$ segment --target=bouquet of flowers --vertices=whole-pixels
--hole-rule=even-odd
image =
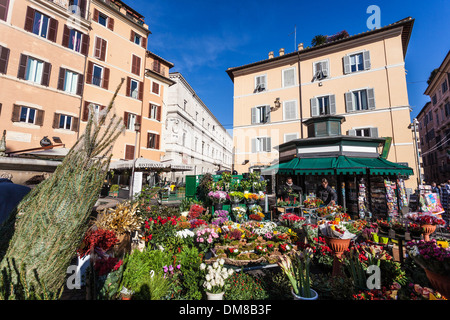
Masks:
[[[261,206],[258,205],[254,205],[249,208],[250,213],[249,218],[253,220],[260,221],[264,218],[265,215],[263,214]]]
[[[323,205],[324,203],[321,199],[317,198],[311,198],[309,199],[305,199],[303,203],[306,208],[317,208]]]
[[[437,244],[436,240],[432,239],[431,241],[425,241],[421,240],[417,241],[411,241],[406,244],[407,249],[409,254],[422,268],[430,270],[435,273],[446,276],[450,273],[450,249],[441,247]]]
[[[246,212],[247,212],[246,208],[241,207],[239,206],[240,207],[235,207],[232,209],[232,213],[235,218],[236,221],[241,223],[245,221],[246,221],[247,217],[246,216]]]
[[[420,225],[416,223],[412,222],[410,222],[407,226],[408,231],[414,236],[420,236],[423,232],[423,227]]]
[[[215,239],[219,238],[219,236],[214,228],[207,227],[203,227],[203,226],[193,231],[195,234],[194,236],[196,245],[198,245],[200,249],[204,252],[206,252],[212,247],[214,240]]]
[[[253,203],[260,199],[260,196],[258,194],[252,193],[244,193],[244,197],[248,203]]]
[[[423,214],[419,215],[415,214],[412,214],[408,216],[409,219],[417,224],[422,226],[425,225],[439,225],[444,226],[446,222],[442,219],[436,217],[436,216],[428,214]]]
[[[203,282],[203,286],[207,292],[212,293],[220,293],[224,291],[225,284],[225,280],[233,274],[233,269],[228,269],[223,267],[224,259],[220,259],[212,264],[207,266],[203,262],[200,266],[200,268],[205,274],[205,281]]]
[[[208,198],[209,196],[213,203],[223,203],[229,200],[229,196],[227,192],[219,190],[215,191],[210,191],[208,194]]]
[[[224,210],[216,210],[214,213],[215,217],[212,221],[211,223],[214,225],[220,226],[221,225],[227,221],[229,220],[228,217],[228,211]]]
[[[321,217],[342,213],[343,209],[343,207],[338,205],[333,205],[335,206],[331,206],[321,207],[316,209],[317,214]]]
[[[228,193],[231,201],[235,203],[238,203],[244,199],[244,193],[243,193],[239,191],[232,191]]]
[[[192,206],[191,204],[188,215],[190,219],[195,219],[197,218],[203,213],[204,209],[201,205],[197,204],[193,204]]]
[[[300,217],[292,213],[284,213],[279,216],[279,221],[285,226],[291,228],[295,228],[299,229],[302,227],[306,220],[306,218],[302,217]]]

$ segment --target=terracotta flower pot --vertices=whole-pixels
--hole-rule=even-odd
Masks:
[[[436,225],[432,225],[426,224],[422,226],[424,231],[423,234],[425,242],[426,241],[430,241],[430,234],[432,234],[436,229]]]
[[[343,272],[342,271],[342,265],[340,261],[339,260],[345,250],[349,247],[350,243],[350,239],[341,239],[324,236],[325,240],[327,244],[333,252],[334,254],[332,276],[341,276]]]
[[[435,289],[444,296],[448,299],[450,298],[450,276],[446,276],[439,274],[427,269],[425,269],[426,274],[428,279],[433,287]]]

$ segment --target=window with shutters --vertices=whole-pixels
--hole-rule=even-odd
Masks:
[[[138,99],[139,97],[139,82],[133,79],[131,79],[130,82],[130,89],[129,96],[133,98]]]
[[[9,0],[0,0],[0,20],[8,21],[7,20],[7,18],[9,6]]]
[[[152,133],[149,132],[148,135],[147,144],[147,148],[152,149],[159,149],[160,136],[158,134]]]
[[[254,93],[259,92],[265,91],[267,88],[267,79],[266,75],[260,75],[255,77],[255,86]]]
[[[108,16],[104,15],[106,14],[101,13],[100,12],[98,16],[98,20],[97,22],[102,25],[106,27],[107,27],[107,24]]]
[[[125,160],[132,160],[134,159],[135,147],[134,145],[125,145]]]
[[[126,126],[127,130],[130,130],[135,131],[135,125],[137,121],[137,115],[132,113],[128,113],[127,117],[127,121]]]
[[[48,32],[49,27],[50,17],[47,16],[37,11],[35,11],[32,32],[35,34],[40,36],[44,38],[47,38]]]
[[[358,54],[350,55],[350,64],[351,72],[354,72],[364,70],[364,65],[363,54],[361,53]]]
[[[44,62],[36,59],[34,58],[28,57],[27,68],[26,75],[25,79],[32,82],[36,83],[41,84],[43,76]]]
[[[356,128],[349,130],[348,134],[352,136],[367,137],[378,137],[378,128],[376,127],[368,127],[366,128]]]
[[[285,87],[289,87],[295,85],[295,68],[290,68],[282,71],[283,77],[283,81],[282,86]]]
[[[346,106],[347,112],[370,110],[375,109],[375,103],[374,88],[369,89],[355,90],[345,94],[346,102]]]
[[[133,41],[134,43],[140,45],[141,45],[142,38],[139,34],[135,33],[134,32]]]
[[[7,73],[8,61],[9,61],[10,49],[2,46],[0,46],[0,73],[5,74]]]
[[[99,37],[96,37],[95,41],[94,56],[95,57],[102,61],[104,61],[106,60],[107,42],[106,40]]]
[[[102,67],[98,65],[94,65],[93,68],[92,78],[92,82],[91,83],[97,86],[102,86],[102,79],[103,71],[103,67]]]
[[[351,73],[365,70],[369,70],[371,67],[370,51],[365,50],[361,52],[353,53],[347,55],[343,57],[344,63],[344,74],[348,74]]]
[[[326,96],[321,96],[312,98],[311,101],[311,117],[321,116],[324,115],[331,115],[336,114],[336,110],[335,95],[324,95]]]
[[[78,80],[79,74],[71,71],[70,70],[66,70],[65,72],[64,91],[69,92],[67,93],[77,94],[78,84]]]
[[[69,34],[69,46],[68,44],[69,49],[71,49],[77,52],[81,52],[82,44],[82,40],[83,34],[77,30],[73,29],[70,29]]]
[[[297,102],[294,100],[290,101],[284,101],[283,104],[283,111],[284,120],[290,120],[297,119]]]
[[[313,81],[316,80],[321,80],[329,77],[329,61],[327,60],[321,60],[323,61],[318,61],[313,63],[313,70],[314,74],[313,77]]]
[[[141,58],[135,55],[132,55],[132,61],[131,72],[134,74],[139,76],[140,74],[141,62]]]
[[[152,84],[152,93],[157,94],[155,95],[159,95],[160,87],[158,83],[154,82]]]
[[[61,129],[71,130],[72,128],[73,117],[72,116],[64,115],[60,114],[62,115],[59,115],[59,119],[58,128]]]
[[[270,107],[268,106],[258,106],[251,109],[252,124],[254,124],[265,123],[270,122]]]
[[[20,111],[19,122],[29,123],[31,124],[35,124],[37,112],[37,110],[33,108],[21,106]]]
[[[150,104],[149,111],[149,118],[152,119],[159,121],[161,121],[161,106],[156,105],[154,104]]]
[[[271,150],[271,138],[269,137],[258,137],[254,139],[252,139],[252,153],[265,152],[270,152]]]

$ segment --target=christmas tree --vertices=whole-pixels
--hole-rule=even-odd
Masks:
[[[98,113],[91,111],[84,133],[80,137],[51,177],[41,183],[26,195],[4,224],[0,228],[0,254],[2,275],[6,274],[11,278],[15,274],[9,267],[13,264],[24,270],[24,280],[38,290],[43,287],[50,293],[57,293],[64,285],[67,269],[75,255],[78,248],[89,225],[89,221],[93,207],[98,199],[101,187],[109,167],[112,148],[117,138],[124,130],[122,118],[110,114],[115,99],[124,80],[123,78],[107,108]],[[24,281],[16,277],[15,282]]]

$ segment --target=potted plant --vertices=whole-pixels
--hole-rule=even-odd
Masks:
[[[424,214],[420,215],[413,215],[409,216],[409,219],[423,227],[423,236],[425,241],[429,241],[430,239],[429,235],[430,236],[436,229],[437,225],[445,225],[445,221],[442,219],[435,217],[437,216],[427,214]]]
[[[223,296],[225,291],[225,280],[233,274],[233,269],[228,269],[223,267],[224,259],[220,258],[211,265],[206,266],[203,262],[200,266],[200,270],[204,272],[204,279],[203,286],[205,290],[208,300],[223,300]]]
[[[211,191],[208,193],[208,197],[210,198],[214,205],[214,209],[217,210],[222,210],[223,204],[224,203],[228,200],[229,200],[229,197],[227,192],[219,190],[215,191]]]
[[[240,206],[236,207],[233,207],[232,209],[232,213],[234,217],[236,222],[241,223],[247,220],[246,213],[247,212],[246,208],[244,208]]]
[[[439,246],[434,239],[430,241],[425,241],[421,240],[417,241],[411,241],[406,244],[406,246],[409,255],[413,258],[415,262],[425,270],[427,277],[434,288],[447,298],[450,298],[450,249]]]
[[[404,224],[398,221],[394,221],[392,224],[392,228],[395,232],[397,236],[404,236],[405,232],[406,232],[406,228],[405,228]]]
[[[308,248],[301,252],[297,252],[292,255],[292,260],[290,256],[283,255],[279,257],[280,261],[278,263],[282,270],[288,278],[292,287],[292,294],[295,300],[317,300],[318,296],[317,292],[310,287],[311,282],[310,275],[310,265],[312,257],[312,250]]]
[[[232,191],[228,193],[230,194],[229,195],[230,199],[233,204],[237,204],[241,202],[244,197],[244,194],[242,192],[238,191]]]
[[[123,300],[131,300],[132,296],[134,292],[133,291],[128,289],[125,287],[124,286],[120,292],[122,301]]]
[[[119,189],[119,185],[115,184],[114,184],[110,187],[108,195],[112,197],[118,197]]]

